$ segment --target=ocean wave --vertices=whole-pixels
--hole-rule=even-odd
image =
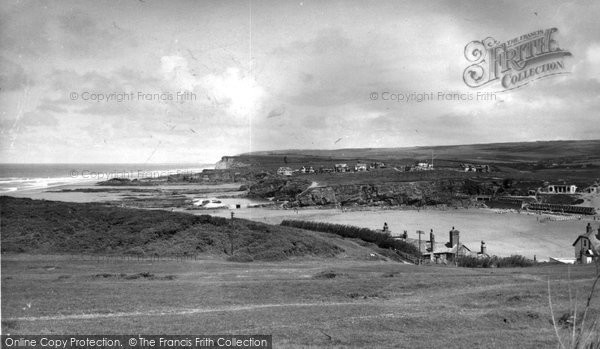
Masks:
[[[171,175],[182,174],[188,174],[201,172],[208,167],[202,167],[200,168],[153,169],[124,171],[98,170],[94,171],[88,170],[72,170],[78,174],[73,176],[41,177],[26,176],[20,177],[0,177],[0,192],[2,193],[50,188],[65,185],[92,184],[114,178],[127,178],[131,179],[154,178]]]

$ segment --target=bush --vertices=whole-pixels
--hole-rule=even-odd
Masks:
[[[462,267],[473,268],[488,268],[493,267],[504,268],[525,267],[529,267],[535,265],[535,262],[532,261],[523,256],[519,255],[513,255],[509,257],[500,257],[494,256],[485,258],[481,258],[469,256],[462,256],[458,258],[458,266]]]
[[[240,253],[236,252],[233,256],[230,256],[225,260],[229,261],[234,262],[242,262],[240,263],[253,262],[254,260],[254,258],[250,255],[246,253]]]
[[[418,257],[419,253],[418,248],[411,244],[404,241],[393,239],[388,233],[378,232],[367,228],[363,228],[354,226],[335,224],[320,222],[293,220],[283,220],[281,225],[303,229],[328,233],[335,234],[343,237],[360,239],[366,242],[373,243],[379,247],[385,249],[392,249],[408,255],[411,257]]]

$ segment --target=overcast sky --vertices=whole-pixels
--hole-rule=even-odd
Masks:
[[[390,147],[544,140],[600,138],[600,1],[553,2],[547,1],[174,1],[132,0],[128,1],[4,1],[0,2],[0,162],[214,162],[222,156],[257,150],[311,148]],[[538,80],[521,88],[497,94],[495,100],[399,102],[382,100],[383,93],[472,93],[502,90],[498,85],[475,89],[466,86],[461,76],[469,63],[463,55],[466,43],[490,37],[502,42],[534,31],[553,27],[559,30],[554,39],[573,56],[564,58],[569,74]],[[139,93],[172,95],[188,91],[189,100],[140,100]],[[120,101],[89,101],[94,94],[133,93],[133,99]]]

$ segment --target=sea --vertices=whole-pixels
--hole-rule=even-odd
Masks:
[[[0,194],[35,189],[41,189],[73,184],[90,184],[114,178],[127,178],[131,179],[154,178],[177,174],[191,174],[200,172],[205,169],[213,169],[215,164],[137,164],[133,163],[105,164],[20,164],[1,163],[0,168]]]

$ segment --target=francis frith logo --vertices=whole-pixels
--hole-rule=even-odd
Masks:
[[[483,86],[492,83],[499,83],[505,91],[523,86],[532,81],[549,76],[567,73],[563,57],[572,55],[569,51],[561,49],[554,37],[558,29],[551,28],[544,30],[540,30],[525,34],[505,42],[501,43],[490,37],[480,41],[473,41],[466,45],[464,54],[466,59],[473,64],[464,69],[463,78],[466,85],[474,88]]]

